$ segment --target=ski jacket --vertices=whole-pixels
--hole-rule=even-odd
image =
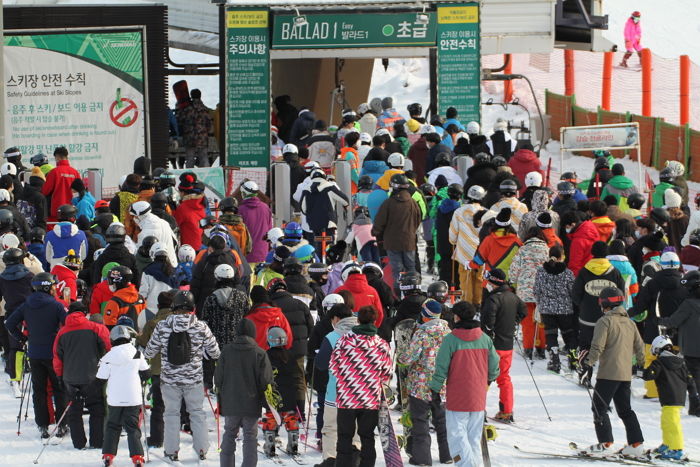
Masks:
[[[151,212],[141,216],[140,220],[135,220],[140,229],[136,243],[139,249],[144,239],[149,236],[155,236],[160,244],[164,246],[166,250],[170,264],[174,267],[178,264],[175,248],[177,245],[177,239],[168,222],[162,219]]]
[[[303,216],[302,221],[302,228],[306,231],[319,235],[323,232],[336,227],[337,217],[337,206],[343,207],[348,206],[349,202],[348,196],[342,192],[336,184],[323,179],[318,179],[313,182],[309,188],[303,192],[301,200],[301,207]]]
[[[129,284],[128,286],[118,290],[113,294],[111,298],[107,301],[103,310],[103,321],[106,326],[115,326],[120,316],[131,313],[129,309],[133,307],[136,316],[130,315],[135,324],[138,324],[139,318],[142,312],[146,307],[145,300],[139,294],[136,288],[133,284]]]
[[[89,191],[85,191],[83,196],[79,198],[71,198],[72,205],[76,207],[77,211],[76,218],[81,216],[85,216],[87,220],[92,220],[95,216],[95,211],[94,206],[96,201],[93,195]]]
[[[363,163],[360,175],[361,176],[367,175],[371,177],[375,184],[383,175],[389,168],[384,160],[375,160],[366,158]],[[369,153],[367,157],[370,157]]]
[[[446,381],[446,401],[445,406],[447,410],[462,412],[477,412],[484,411],[486,406],[486,396],[488,384],[496,379],[499,374],[499,357],[496,351],[492,340],[480,329],[478,321],[457,322],[457,328],[444,337],[436,358],[435,369],[430,385],[430,389],[437,392],[441,391]]]
[[[600,241],[607,243],[609,243],[614,237],[616,226],[616,224],[607,216],[592,217],[590,220],[598,231]]]
[[[104,325],[92,322],[82,312],[72,312],[65,318],[65,325],[59,330],[53,345],[53,367],[57,377],[66,383],[75,386],[88,384],[94,381],[98,368],[99,361],[103,355],[111,349],[109,332]]]
[[[179,227],[181,244],[188,244],[196,250],[200,249],[202,244],[201,237],[202,235],[199,221],[206,216],[206,212],[204,204],[206,198],[201,194],[191,194],[183,196],[180,204],[174,212],[173,215]]]
[[[314,370],[317,375],[322,375],[326,382],[320,388],[320,392],[325,393],[324,404],[336,408],[337,391],[337,379],[329,369],[330,358],[338,340],[344,335],[350,332],[352,328],[358,325],[357,319],[354,315],[340,320],[325,335],[320,343],[320,347],[314,357]],[[313,384],[316,386],[316,379]]]
[[[475,214],[485,210],[479,203],[470,203],[464,205],[455,211],[450,223],[449,236],[449,242],[455,246],[454,253],[452,259],[456,261],[465,268],[473,258],[479,245],[479,230],[474,224],[474,218]]]
[[[395,123],[401,120],[405,120],[405,118],[398,113],[395,108],[389,108],[384,110],[377,118],[377,128],[386,128],[393,135],[394,131],[394,127]]]
[[[559,232],[560,221],[558,213],[550,209],[549,208],[550,200],[547,191],[539,188],[534,191],[530,204],[531,207],[529,211],[524,213],[518,228],[518,234],[521,239],[525,238],[529,230],[533,227],[537,226],[536,220],[539,215],[546,211],[550,214],[552,222],[552,228],[555,232]]]
[[[435,168],[434,161],[437,155],[443,152],[449,154],[452,159],[453,155],[452,149],[442,143],[438,143],[428,150],[428,154],[426,160],[425,169],[426,175]]]
[[[314,129],[314,134],[305,141],[308,151],[308,159],[316,162],[323,168],[330,168],[335,160],[336,154],[335,138],[327,132],[316,132]]]
[[[375,189],[368,195],[367,200],[367,205],[370,215],[370,219],[374,222],[381,206],[389,197],[389,192],[379,189]]]
[[[281,310],[288,322],[293,336],[293,344],[290,350],[290,356],[295,359],[306,356],[308,339],[313,327],[313,321],[308,306],[302,301],[297,299],[289,292],[280,290],[274,293],[270,297],[274,305]]]
[[[315,113],[305,109],[300,111],[292,126],[290,134],[290,142],[298,146],[300,146],[302,139],[310,135],[316,119]]]
[[[404,365],[408,367],[406,383],[410,396],[428,402],[433,401],[429,385],[435,370],[435,361],[445,336],[451,332],[447,322],[442,319],[433,319],[417,326],[408,345],[398,353],[397,358],[400,365]],[[442,398],[446,395],[446,389],[442,388],[441,393]]]
[[[566,212],[573,211],[577,210],[577,202],[574,198],[562,199],[557,197],[553,205],[552,210],[557,213],[561,218]]]
[[[18,201],[17,204],[21,214],[23,210],[20,205],[20,201],[26,202],[30,207],[29,212],[25,212],[27,223],[30,228],[35,227],[39,227],[46,230],[46,222],[48,215],[48,209],[46,197],[41,192],[44,182],[42,179],[40,184],[33,181],[36,177],[30,177],[30,182],[23,186],[22,200]],[[33,209],[33,216],[31,212]]]
[[[108,245],[99,257],[94,262],[92,268],[92,284],[98,284],[102,279],[102,268],[108,263],[114,262],[126,267],[130,268],[133,272],[137,272],[136,261],[134,255],[130,253],[124,243],[114,243]],[[133,282],[137,287],[139,284],[139,279],[135,273]]]
[[[0,301],[4,299],[4,304],[3,308],[5,317],[11,315],[13,311],[23,304],[28,296],[33,292],[31,281],[34,275],[22,264],[9,265],[0,275]]]
[[[361,325],[352,327],[352,331],[342,336],[337,342],[331,355],[329,366],[329,370],[337,379],[337,409],[359,409],[378,410],[381,402],[383,391],[383,385],[390,381],[392,370],[392,362],[389,345],[376,334],[376,328],[371,325]]]
[[[76,178],[80,178],[80,174],[75,168],[71,167],[68,160],[58,160],[55,168],[46,175],[46,181],[42,189],[42,194],[47,197],[51,196],[51,204],[49,214],[49,219],[55,219],[56,214],[60,206],[66,204],[71,204],[72,200],[72,194],[71,185]]]
[[[451,222],[455,212],[460,206],[459,200],[445,199],[440,203],[435,220],[435,245],[436,256],[438,255],[442,258],[452,258],[453,249],[449,239]]]
[[[644,381],[655,381],[659,396],[659,401],[662,407],[667,406],[685,406],[686,392],[693,394],[697,394],[696,385],[691,374],[690,374],[683,358],[677,354],[665,350],[644,370],[643,377]]]
[[[123,344],[114,347],[100,359],[96,377],[103,380],[107,380],[107,405],[114,407],[128,407],[139,406],[143,403],[141,381],[148,372],[149,367],[142,353],[130,344]]]
[[[679,256],[684,270],[687,271],[695,270],[700,268],[700,246],[694,245],[687,245],[682,248]]]
[[[29,243],[27,246],[27,251],[39,260],[41,264],[43,270],[46,271],[50,270],[50,266],[46,259],[46,248],[44,243]]]
[[[123,224],[129,216],[128,210],[131,205],[139,199],[138,190],[126,187],[124,189],[116,193],[110,202],[110,210]]]
[[[90,315],[102,313],[105,303],[115,294],[110,289],[107,279],[106,279],[93,286],[91,296],[90,294],[89,313]]]
[[[661,319],[671,317],[681,305],[689,296],[687,288],[681,285],[682,273],[677,269],[662,269],[644,283],[640,290],[633,308],[629,312],[630,316],[635,316],[647,310],[647,316],[643,323],[643,338],[645,343],[650,344],[659,333],[658,327],[660,323],[657,313]]]
[[[585,325],[592,326],[603,316],[603,312],[599,305],[598,300],[601,291],[607,287],[616,287],[622,291],[625,291],[625,282],[620,273],[612,265],[609,260],[602,258],[595,258],[590,260],[575,279],[572,290],[572,300],[573,304],[579,307],[579,322]]]
[[[513,259],[522,245],[522,243],[516,234],[507,233],[502,229],[497,229],[486,237],[479,245],[473,259],[470,263],[470,269],[477,269],[484,265],[487,272],[497,268],[503,270],[508,275],[510,269],[510,265]]]
[[[158,262],[154,262],[146,266],[141,277],[141,283],[139,289],[139,293],[144,299],[146,303],[146,308],[154,314],[158,311],[158,297],[161,292],[166,292],[177,287],[172,276],[166,276],[162,269],[162,263]]]
[[[585,361],[588,365],[592,366],[600,360],[596,378],[599,379],[628,382],[632,379],[632,360],[634,356],[637,362],[644,362],[644,346],[635,324],[629,317],[621,305],[607,312],[596,322],[590,349]]]
[[[538,311],[542,314],[551,315],[569,315],[574,313],[571,295],[575,278],[572,272],[566,266],[564,262],[547,261],[537,270],[534,283],[533,292]]]
[[[527,303],[535,303],[534,288],[535,277],[537,271],[549,258],[549,247],[544,241],[534,236],[523,243],[510,264],[508,276],[511,283],[514,287],[517,295],[521,300]]]
[[[264,350],[268,350],[269,346],[267,340],[267,333],[270,327],[280,327],[287,333],[287,344],[284,348],[288,350],[292,348],[294,341],[294,336],[290,324],[280,308],[265,304],[261,304],[253,307],[245,317],[253,322],[256,328],[256,343]]]
[[[28,296],[24,303],[17,308],[5,321],[5,325],[9,334],[19,342],[28,341],[27,356],[32,359],[53,360],[53,343],[60,327],[65,320],[66,315],[64,307],[52,296],[43,292],[35,291]],[[22,334],[22,321],[29,333],[28,339]]]
[[[465,194],[472,186],[478,185],[487,190],[495,178],[496,176],[496,166],[489,162],[485,162],[483,163],[479,163],[471,167],[467,171],[467,179],[464,185],[464,190]]]
[[[67,303],[77,300],[77,271],[73,271],[62,264],[58,264],[51,269],[50,273],[56,276],[57,282],[56,289],[59,300],[64,300],[64,291],[67,287],[70,291],[69,300]]]
[[[429,149],[428,148],[424,137],[422,137],[410,146],[407,156],[412,162],[413,166],[413,170],[416,174],[416,179],[420,185],[424,181],[426,172],[425,168]]]
[[[383,247],[390,251],[416,251],[416,239],[415,234],[421,223],[423,217],[419,206],[411,196],[407,189],[393,190],[391,195],[380,207],[375,217],[372,232],[379,242],[383,242]]]
[[[508,162],[512,156],[516,151],[517,147],[517,143],[508,132],[500,130],[494,132],[486,143],[489,149],[489,153],[495,156],[503,156]]]
[[[362,133],[366,133],[373,137],[376,131],[377,127],[377,118],[372,112],[367,112],[360,118],[358,122],[360,125],[360,130]]]
[[[611,178],[605,186],[600,196],[601,200],[610,195],[614,196],[618,202],[618,206],[624,211],[627,207],[627,199],[631,194],[639,192],[633,181],[629,178],[623,175],[616,175]]]
[[[217,266],[223,264],[228,264],[240,275],[240,268],[232,251],[227,249],[223,249],[205,253],[201,260],[195,264],[192,275],[192,281],[190,285],[190,291],[194,294],[196,301],[196,309],[199,317],[201,318],[201,312],[206,298],[213,293],[216,288],[216,279],[214,273]]]
[[[626,285],[625,289],[623,290],[626,298],[625,307],[628,311],[633,305],[633,300],[639,292],[639,286],[637,276],[634,269],[626,256],[622,255],[608,255],[607,258],[610,262],[620,273]]]
[[[224,225],[225,225],[229,233],[235,240],[242,252],[248,254],[252,248],[252,243],[250,234],[242,218],[239,214],[234,214],[229,212],[225,212],[219,218],[219,222]]]
[[[201,321],[193,314],[174,313],[157,324],[144,352],[146,358],[153,358],[156,354],[161,353],[161,383],[178,386],[189,386],[202,383],[202,359],[215,360],[219,358],[220,352],[217,342],[206,323]],[[172,365],[168,360],[168,341],[172,332],[187,332],[190,338],[191,346],[190,361],[182,365]]]
[[[641,46],[640,44],[642,31],[641,30],[641,24],[633,21],[631,17],[625,23],[624,33],[625,45],[627,51],[636,51],[640,50]]]
[[[314,247],[307,240],[303,239],[296,241],[284,239],[281,244],[285,246],[290,250],[291,256],[297,258],[300,262],[304,263],[311,262],[316,258],[316,251]]]
[[[568,268],[577,276],[580,270],[585,266],[592,257],[591,250],[594,243],[599,240],[599,233],[595,226],[589,221],[584,221],[574,228],[571,232],[567,234],[570,242],[568,258]]]
[[[679,208],[674,208],[667,210],[669,211],[670,221],[665,229],[667,236],[669,245],[675,248],[676,252],[680,251],[682,247],[681,240],[684,233],[688,230],[689,220],[688,216]]]
[[[314,291],[309,284],[308,280],[302,274],[292,274],[284,277],[285,282],[287,286],[287,290],[292,297],[302,302],[310,309],[316,310],[321,307],[321,303],[316,303]]]
[[[444,176],[447,181],[448,185],[452,184],[456,184],[463,185],[463,181],[455,169],[451,166],[441,166],[432,169],[428,174],[428,183],[435,185],[436,180],[440,175]]]
[[[516,232],[518,232],[521,221],[523,217],[528,211],[527,206],[519,201],[516,197],[504,197],[491,206],[490,210],[497,214],[504,208],[511,208],[511,219],[512,225]]]
[[[492,290],[484,300],[481,309],[481,319],[482,329],[493,341],[496,350],[505,351],[513,350],[513,340],[516,327],[518,323],[527,316],[527,308],[525,304],[513,291],[509,286],[504,285]]]
[[[150,320],[146,322],[140,333],[136,338],[136,342],[140,348],[144,348],[147,346],[150,339],[157,324],[172,314],[172,310],[169,308],[163,308],[158,310],[157,314]],[[161,354],[157,353],[154,357],[149,359],[150,366],[152,375],[160,375],[161,371]]]
[[[243,200],[239,206],[239,213],[243,219],[250,233],[252,246],[251,251],[246,257],[248,262],[255,263],[264,261],[266,255],[268,250],[268,244],[263,238],[272,227],[272,216],[269,206],[267,205],[257,197],[252,197]]]
[[[384,311],[378,295],[375,289],[368,284],[366,276],[363,274],[355,273],[348,276],[344,284],[333,291],[336,295],[339,291],[346,290],[351,292],[355,299],[355,306],[352,312],[357,313],[359,309],[365,306],[374,306],[377,311],[377,318],[374,325],[379,329],[384,319]]]
[[[525,189],[525,178],[528,173],[532,172],[536,172],[543,176],[545,175],[541,168],[541,161],[535,152],[527,149],[521,149],[516,151],[507,163],[515,176],[520,182],[521,187],[519,191],[521,197]]]
[[[46,252],[46,259],[51,267],[61,264],[71,249],[83,260],[86,259],[88,251],[88,244],[86,236],[74,223],[68,222],[59,222],[47,234],[45,238]]]
[[[660,182],[655,188],[652,197],[652,207],[656,208],[660,208],[665,206],[665,200],[664,195],[666,190],[674,188],[674,184],[666,182]]]
[[[385,191],[390,191],[391,189],[390,181],[392,176],[396,174],[403,174],[406,172],[402,169],[389,168],[374,182],[378,187]]]
[[[418,321],[421,317],[421,311],[423,303],[427,300],[427,296],[424,292],[414,293],[407,295],[398,303],[396,313],[391,320],[391,328],[394,329],[401,321],[408,320]]]
[[[684,300],[675,313],[669,318],[662,319],[661,324],[674,329],[678,330],[680,348],[683,355],[696,358],[700,358],[700,339],[697,338],[700,336],[700,299],[695,297],[690,297]]]
[[[690,216],[688,226],[684,235],[682,238],[681,243],[682,246],[686,246],[690,244],[689,240],[690,234],[693,230],[700,229],[700,210],[694,210]]]
[[[376,238],[371,234],[372,224],[371,220],[363,215],[356,216],[347,237],[345,238],[345,242],[350,245],[355,242],[357,251],[360,252],[365,245],[372,241],[376,242]]]
[[[203,322],[206,322],[220,347],[221,349],[227,344],[233,342],[238,335],[238,331],[240,323],[250,307],[248,298],[245,293],[235,288],[229,287],[224,287],[217,289],[205,299],[201,314]]]

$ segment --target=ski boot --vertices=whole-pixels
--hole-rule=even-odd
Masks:
[[[533,358],[533,349],[524,349],[524,357],[528,360],[532,360]]]
[[[142,467],[145,465],[145,461],[143,456],[137,455],[135,455],[131,457],[131,459],[135,467]]]
[[[635,443],[631,445],[626,445],[618,452],[622,457],[632,459],[647,460],[646,452],[642,443]]]
[[[111,454],[103,454],[102,458],[103,464],[103,466],[108,467],[113,465],[113,461],[115,456]]]
[[[607,457],[614,454],[614,452],[612,449],[612,443],[597,443],[586,448],[578,451],[578,456],[589,457]]]
[[[58,438],[62,438],[67,434],[69,433],[69,429],[68,427],[64,425],[60,425],[55,435]]]
[[[50,436],[48,429],[48,427],[43,426],[39,426],[38,429],[40,433],[41,439],[48,439]]]
[[[12,393],[15,398],[20,399],[22,396],[19,382],[17,381],[10,381],[9,383],[11,390]]]
[[[675,461],[685,462],[689,461],[683,450],[676,450],[668,449],[660,454],[657,458]]]
[[[148,436],[146,439],[147,446],[150,448],[162,448],[163,444],[162,439],[161,441],[157,441],[152,438],[153,437]]]
[[[567,352],[568,367],[570,371],[575,371],[578,367],[578,359],[579,355],[577,349],[569,349]]]
[[[545,360],[546,358],[545,349],[543,348],[539,348],[535,349],[535,357],[540,360]]]
[[[500,411],[494,416],[494,419],[503,423],[514,423],[513,413],[507,413]]]
[[[484,434],[489,441],[495,441],[498,436],[498,434],[497,430],[495,426],[491,424],[485,424],[484,427]],[[443,463],[442,460],[441,463]]]
[[[550,359],[547,365],[547,370],[555,373],[559,373],[561,368],[560,358],[558,353],[559,349],[556,347],[550,348]]]
[[[176,462],[179,462],[179,457],[178,452],[177,452],[170,454],[164,452],[164,458],[166,462],[172,464]]]
[[[264,442],[263,447],[263,452],[268,458],[276,456],[275,449],[275,439],[276,435],[274,430],[264,430],[263,433]]]
[[[668,450],[669,450],[669,447],[667,445],[663,444],[660,445],[660,446],[654,449],[651,453],[654,455],[662,454],[663,453]]]
[[[298,454],[299,434],[298,430],[289,430],[288,433],[288,441],[286,450],[288,454],[294,456]]]

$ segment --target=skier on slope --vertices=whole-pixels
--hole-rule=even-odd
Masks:
[[[642,48],[641,43],[641,28],[640,21],[641,13],[638,11],[634,11],[626,22],[624,32],[625,47],[626,52],[619,66],[624,67],[628,67],[627,61],[635,51],[638,55],[641,63],[641,52]]]

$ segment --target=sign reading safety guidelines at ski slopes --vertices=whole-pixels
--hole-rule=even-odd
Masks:
[[[109,189],[117,186],[120,175],[132,172],[134,158],[145,156],[144,93],[144,80],[142,34],[136,30],[104,33],[75,33],[4,36],[4,68],[6,116],[5,138],[7,146],[17,146],[26,159],[37,153],[43,153],[51,157],[56,146],[64,146],[68,149],[71,164],[79,170],[90,168],[103,168],[103,186]]]
[[[635,124],[623,125],[579,128],[573,127],[567,127],[562,129],[562,150],[566,150],[610,148],[624,148],[637,146],[639,142],[639,129],[636,123]]]
[[[438,58],[437,62],[438,92],[438,101],[439,113],[444,115],[447,108],[454,107],[458,110],[459,120],[463,122],[475,121],[480,122],[481,107],[480,98],[481,86],[479,7],[477,3],[467,3],[463,4],[441,5],[437,7],[437,42]]]

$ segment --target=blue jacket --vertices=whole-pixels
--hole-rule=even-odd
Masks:
[[[31,281],[33,275],[24,264],[13,264],[8,266],[0,275],[0,299],[5,299],[5,306],[6,316],[9,316],[17,308],[23,304],[26,299],[32,292]]]
[[[380,188],[373,190],[367,198],[367,205],[371,218],[373,222],[375,217],[378,212],[380,207],[387,198],[388,200],[388,193]]]
[[[367,175],[371,177],[374,183],[383,175],[385,171],[389,169],[386,163],[382,161],[374,160],[364,161],[360,175],[360,176]]]
[[[46,251],[45,255],[47,261],[51,267],[61,263],[68,252],[72,248],[84,261],[87,255],[88,249],[87,239],[84,232],[80,231],[76,225],[70,222],[58,222],[51,231],[48,232],[45,238]]]
[[[89,191],[85,191],[85,192],[82,198],[73,198],[72,203],[77,209],[77,213],[76,218],[83,215],[90,221],[94,220],[95,215],[95,211],[94,206],[96,202],[95,198]]]
[[[46,251],[44,243],[29,243],[27,248],[29,252],[37,258],[41,263],[43,267],[44,271],[49,272],[50,270],[50,266],[46,260]]]
[[[53,360],[53,344],[61,324],[65,321],[66,313],[63,306],[52,296],[43,292],[34,291],[21,306],[17,308],[5,322],[8,332],[20,342],[24,341],[24,337],[21,332],[21,323],[25,321],[29,333],[27,354],[30,359]]]
[[[449,118],[451,119],[446,119],[443,125],[443,128],[447,128],[448,126],[452,124],[456,125],[459,129],[461,131],[466,131],[465,127],[463,125],[458,119],[454,118]]]

